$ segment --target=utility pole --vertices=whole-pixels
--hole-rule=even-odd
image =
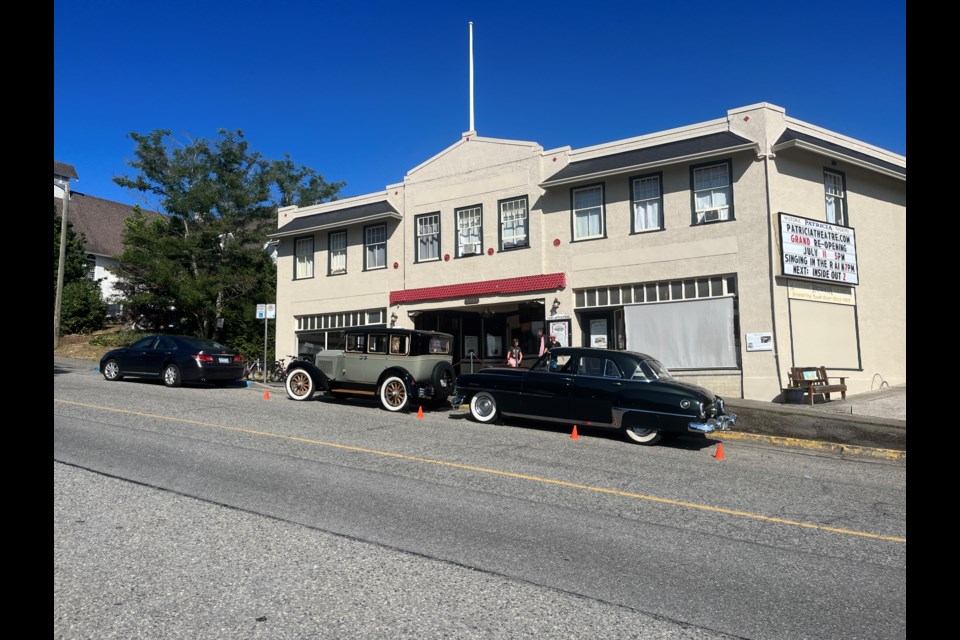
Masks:
[[[69,179],[64,186],[64,192],[61,222],[61,229],[58,266],[54,316],[54,351],[59,347],[59,341],[62,294],[65,265],[65,259],[67,235],[67,212],[70,193]]]

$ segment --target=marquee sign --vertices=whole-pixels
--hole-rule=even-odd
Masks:
[[[859,273],[857,265],[855,232],[853,228],[795,216],[780,212],[779,216],[782,275],[786,277],[826,282],[850,286],[859,284]]]

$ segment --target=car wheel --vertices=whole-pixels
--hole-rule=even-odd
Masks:
[[[477,421],[483,423],[488,423],[492,422],[497,418],[498,412],[496,400],[489,392],[479,392],[472,397],[470,401],[470,412],[472,417]]]
[[[455,384],[456,376],[452,365],[446,362],[440,362],[435,365],[431,379],[434,389],[434,403],[438,405],[444,404],[449,396],[453,393]]]
[[[407,407],[409,400],[408,388],[404,381],[399,377],[395,376],[390,376],[384,380],[381,386],[379,395],[381,403],[384,409],[395,412],[403,410]]]
[[[285,383],[285,387],[289,398],[297,401],[308,400],[313,396],[316,386],[312,377],[306,370],[298,368],[291,371],[287,376]]]
[[[177,387],[181,386],[181,381],[180,372],[177,366],[169,363],[163,370],[162,376],[164,384],[169,387]]]
[[[122,380],[123,377],[120,372],[119,364],[114,360],[110,360],[104,365],[103,374],[106,380],[113,381]]]
[[[656,429],[644,427],[640,422],[631,422],[624,427],[624,433],[629,441],[646,445],[651,445],[655,444],[661,440],[663,434]]]

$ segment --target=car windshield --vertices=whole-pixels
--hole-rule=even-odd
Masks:
[[[652,380],[663,379],[669,379],[673,377],[667,368],[663,364],[656,360],[650,359],[640,361],[637,372],[632,377],[639,378],[644,378]]]

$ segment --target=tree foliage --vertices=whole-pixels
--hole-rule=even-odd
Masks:
[[[70,220],[68,203],[67,227],[64,262],[64,273],[59,324],[60,334],[89,333],[103,328],[108,305],[102,300],[99,282],[87,277],[87,267],[84,235],[76,233]],[[62,210],[54,205],[53,216],[54,246],[54,283],[53,287],[55,298],[58,278],[62,221]]]
[[[161,216],[150,219],[139,210],[127,220],[124,250],[114,271],[121,278],[117,286],[131,308],[146,315],[175,313],[182,329],[227,342],[255,338],[258,324],[253,314],[257,303],[275,301],[276,267],[264,250],[268,233],[276,229],[277,206],[312,204],[335,198],[343,183],[328,183],[312,169],[295,166],[288,156],[272,162],[250,149],[241,131],[220,130],[218,139],[177,141],[168,130],[156,130],[145,135],[130,133],[137,146],[130,166],[139,172],[135,177],[120,176],[113,179],[121,186],[151,194],[158,199]]]

